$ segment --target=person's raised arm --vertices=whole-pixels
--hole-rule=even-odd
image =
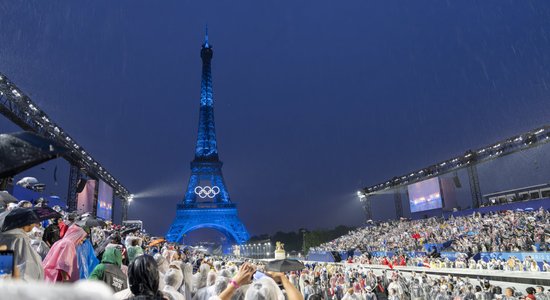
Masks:
[[[248,263],[244,263],[240,268],[238,272],[234,278],[230,281],[226,288],[218,297],[222,300],[230,300],[234,293],[240,286],[245,285],[250,283],[254,274],[256,269],[253,265]]]

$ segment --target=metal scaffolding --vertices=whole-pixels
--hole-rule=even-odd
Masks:
[[[488,146],[475,150],[467,150],[464,154],[406,174],[395,177],[382,183],[367,187],[361,191],[366,195],[373,195],[392,189],[405,186],[434,177],[442,175],[485,162],[486,162],[521,151],[527,150],[550,142],[550,125],[546,125],[539,128],[500,141]]]
[[[73,211],[77,210],[77,186],[79,181],[81,177],[80,168],[74,165],[71,165],[70,168],[69,178],[68,189],[67,203],[68,211]]]
[[[401,192],[399,188],[396,188],[394,192],[394,199],[396,214],[397,218],[399,218],[403,217],[403,206],[402,201]]]
[[[470,188],[472,200],[472,206],[473,208],[477,208],[479,207],[482,200],[482,196],[481,191],[478,175],[477,169],[477,165],[472,165],[467,168],[467,171],[469,179]]]
[[[69,207],[76,208],[76,186],[80,176],[80,172],[84,172],[90,176],[101,180],[113,188],[114,195],[123,199],[129,199],[131,193],[80,145],[59,126],[26,95],[12,82],[7,78],[4,74],[0,73],[0,112],[13,122],[24,130],[34,132],[44,137],[53,140],[70,150],[63,156],[71,165],[67,203]]]
[[[395,190],[395,194],[394,198],[397,217],[403,216],[403,209],[399,189],[408,185],[435,177],[454,172],[466,168],[468,173],[473,207],[479,207],[482,201],[482,195],[477,170],[477,165],[508,155],[543,145],[550,142],[550,125],[546,125],[521,134],[505,139],[488,146],[475,150],[468,150],[463,155],[446,160],[416,171],[395,177],[382,183],[367,187],[357,192],[360,200],[364,198],[363,205],[370,215],[371,200],[372,196]]]

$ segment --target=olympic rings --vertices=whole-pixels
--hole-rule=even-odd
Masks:
[[[204,199],[204,198],[208,197],[209,198],[213,198],[218,194],[219,194],[221,190],[220,189],[218,186],[214,186],[212,187],[208,186],[200,187],[202,186],[197,186],[194,190],[195,194]]]

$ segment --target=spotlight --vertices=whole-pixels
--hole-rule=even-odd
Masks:
[[[537,142],[537,136],[534,134],[530,134],[526,137],[525,142],[526,143],[524,144],[529,145],[533,144]]]

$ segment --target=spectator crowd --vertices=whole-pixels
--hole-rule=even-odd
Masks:
[[[550,300],[550,295],[544,286],[535,286],[522,290],[493,284],[487,281],[449,276],[434,276],[418,273],[407,274],[393,269],[393,265],[408,265],[427,264],[434,268],[447,267],[451,262],[435,257],[409,257],[398,255],[391,259],[387,257],[374,257],[366,254],[350,259],[351,264],[310,263],[293,270],[270,270],[265,261],[254,261],[229,256],[213,257],[198,248],[188,247],[149,236],[139,227],[118,226],[86,214],[81,215],[64,211],[59,207],[48,208],[45,202],[33,203],[22,201],[4,208],[0,215],[0,249],[12,250],[14,254],[15,271],[12,277],[0,279],[0,297],[7,299],[116,299],[223,300],[304,300],[372,300],[376,299],[407,300],[531,299]],[[521,250],[532,249],[534,243],[545,244],[544,232],[548,225],[548,212],[539,210],[528,212],[505,212],[484,216],[477,214],[461,218],[390,222],[363,228],[321,246],[322,249],[417,250],[425,243],[438,243],[450,239],[461,240],[454,246],[472,248],[471,252],[481,251],[486,247],[516,247]],[[465,257],[452,261],[453,267],[506,270],[527,269],[532,265],[513,259],[504,262],[496,260],[481,266]],[[372,264],[389,265],[382,271],[370,269]],[[465,237],[463,232],[475,232]]]
[[[542,208],[537,210],[505,211],[486,214],[474,213],[468,216],[452,217],[446,219],[433,217],[419,220],[410,220],[404,219],[368,225],[343,236],[312,249],[319,251],[347,251],[351,249],[357,249],[363,252],[384,251],[426,251],[424,244],[443,244],[451,241],[448,251],[465,253],[494,252],[527,252],[548,251],[550,247],[550,213]]]

